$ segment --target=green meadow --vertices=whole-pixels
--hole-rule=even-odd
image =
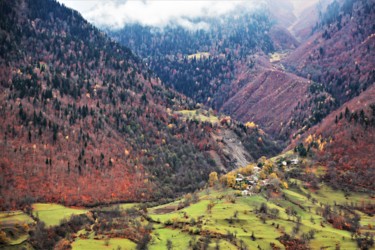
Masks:
[[[33,215],[38,218],[46,224],[46,226],[54,226],[59,225],[61,220],[64,219],[70,219],[68,218],[72,215],[84,214],[89,210],[78,208],[71,208],[56,204],[48,203],[36,203],[32,205],[33,211]]]
[[[188,119],[195,119],[202,122],[218,123],[219,121],[218,117],[213,115],[208,112],[210,111],[198,110],[183,110],[175,112],[179,114]]]
[[[2,243],[6,242],[6,245],[8,245],[9,249],[17,249],[17,246],[21,245],[27,248],[27,244],[25,243],[29,236],[28,234],[29,230],[35,223],[33,219],[29,216],[21,211],[13,211],[11,212],[0,212],[0,238]],[[1,243],[0,246],[1,249]]]
[[[33,204],[32,209],[33,216],[40,219],[49,227],[58,226],[63,218],[69,220],[71,215],[85,214],[89,211],[94,214],[96,219],[83,226],[80,231],[70,235],[69,239],[72,249],[135,249],[142,239],[136,235],[148,229],[150,238],[146,244],[149,250],[168,249],[202,249],[269,249],[274,248],[287,249],[282,240],[285,235],[289,235],[293,239],[301,242],[311,249],[358,249],[356,237],[370,236],[375,234],[375,217],[357,209],[362,204],[373,204],[373,198],[363,193],[345,193],[340,190],[336,190],[322,183],[319,184],[319,189],[311,190],[301,181],[296,179],[289,179],[289,188],[280,190],[278,195],[269,196],[266,189],[251,196],[241,196],[239,192],[230,188],[217,187],[204,189],[192,195],[179,198],[172,202],[155,206],[134,203],[95,207],[91,209],[71,208],[56,204],[40,203]],[[30,216],[20,211],[0,213],[0,227],[9,240],[6,244],[9,249],[32,249],[31,245],[27,243],[29,236],[28,232],[33,229],[36,223]],[[356,214],[360,217],[358,232],[352,232],[336,226],[324,216],[322,211],[328,206],[340,214],[339,208],[349,204],[353,205],[351,213]],[[122,235],[130,235],[121,237],[117,233],[125,228],[130,229]]]
[[[135,249],[137,245],[133,242],[127,239],[116,238],[112,238],[107,241],[106,240],[86,239],[79,239],[75,240],[72,244],[72,249],[75,250],[85,250],[96,249],[101,250],[112,249],[116,249],[119,247],[122,249]]]

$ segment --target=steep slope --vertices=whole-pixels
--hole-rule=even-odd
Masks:
[[[142,26],[138,24],[130,24],[118,31],[109,31],[109,34],[121,43],[129,47],[138,54],[164,83],[196,101],[210,106],[216,109],[220,108],[223,103],[231,95],[231,82],[239,64],[246,64],[248,56],[260,50],[268,52],[273,50],[272,42],[267,34],[272,24],[270,18],[263,10],[255,13],[242,11],[239,15],[230,14],[213,18],[203,18],[193,21],[206,23],[209,29],[188,30],[180,26],[170,25],[162,29],[155,27]]]
[[[336,187],[360,190],[375,190],[374,178],[375,178],[375,111],[375,87],[374,85],[330,114],[319,124],[312,128],[300,138],[294,142],[293,146],[302,141],[306,147],[314,149],[316,153],[316,157],[320,165],[326,166],[326,180]]]
[[[373,1],[364,1],[346,0],[344,1],[335,1],[327,7],[315,29],[315,34],[283,60],[284,65],[290,70],[303,77],[311,77],[311,79],[324,85],[325,90],[334,97],[338,106],[356,96],[373,84],[375,79],[374,72],[374,56],[375,31],[374,27],[375,9]]]
[[[291,0],[266,0],[265,3],[270,15],[276,24],[281,27],[286,28],[290,26],[297,20],[297,16],[294,10],[295,10],[295,6]]]
[[[314,26],[318,20],[318,12],[316,7],[315,5],[309,7],[303,11],[293,24],[288,27],[288,29],[297,39],[301,41],[305,41],[311,34]]]
[[[284,68],[285,63],[303,48],[307,47],[306,43],[300,46],[296,39],[291,35],[287,28],[299,19],[292,18],[288,21],[288,16],[295,17],[295,13],[301,13],[300,9],[293,11],[293,5],[289,0],[275,2],[268,0],[269,12],[249,13],[240,12],[238,16],[229,15],[221,16],[216,19],[211,18],[195,20],[205,22],[209,25],[208,29],[193,31],[177,26],[168,26],[163,29],[142,26],[138,24],[129,24],[119,31],[109,31],[110,35],[123,44],[129,46],[141,56],[150,68],[159,77],[168,85],[197,101],[230,115],[235,119],[245,122],[252,121],[258,124],[266,132],[279,139],[288,139],[290,135],[299,134],[318,122],[332,110],[338,107],[332,93],[315,78],[308,74],[301,73],[302,69],[294,69],[287,63],[289,69]],[[282,58],[291,53],[286,60]]]
[[[264,134],[235,122],[215,124],[197,119],[183,119],[176,115],[173,110],[193,109],[195,104],[181,95],[164,87],[159,80],[152,77],[147,67],[127,49],[112,41],[101,32],[85,21],[77,12],[66,8],[52,0],[26,0],[10,1],[0,3],[0,62],[1,66],[0,83],[1,122],[0,157],[1,174],[0,183],[0,203],[2,208],[17,206],[34,201],[55,201],[73,205],[150,199],[174,196],[178,193],[194,190],[201,185],[211,171],[220,169],[210,157],[211,150],[219,154],[227,146],[218,144],[212,137],[212,133],[221,129],[237,130],[238,141],[246,141],[254,138],[263,138],[260,148],[271,148],[270,152],[279,151],[278,147]],[[222,158],[220,164],[229,169],[235,167],[236,157]],[[245,149],[250,159],[260,157],[259,152],[253,153]]]
[[[197,101],[206,104],[231,116],[243,122],[254,121],[266,132],[278,138],[287,138],[290,132],[283,128],[288,123],[292,123],[292,112],[297,106],[308,94],[309,81],[283,71],[282,65],[269,63],[269,57],[263,54],[270,52],[275,48],[281,50],[297,48],[298,43],[283,25],[287,25],[282,22],[274,27],[271,20],[277,13],[285,17],[289,12],[283,14],[276,11],[292,5],[287,1],[275,4],[272,9],[271,17],[266,13],[242,13],[238,16],[234,17],[230,14],[213,19],[204,20],[211,26],[208,30],[189,31],[181,27],[167,27],[162,30],[155,28],[141,26],[137,24],[129,24],[119,31],[113,31],[109,34],[138,53],[155,73],[159,77],[169,85]],[[261,87],[265,90],[258,89],[265,80],[266,85]],[[276,98],[263,98],[271,94]],[[261,100],[257,105],[251,105]],[[310,110],[304,116],[308,117]]]
[[[310,1],[307,3],[304,1],[295,0],[291,2],[293,2],[295,6],[294,11],[296,18],[294,22],[290,26],[286,27],[294,36],[298,41],[303,42],[311,36],[315,27],[317,23],[321,17],[324,11],[327,7],[333,0],[318,0]]]
[[[287,29],[280,26],[273,26],[270,30],[270,31],[269,35],[273,43],[274,47],[276,51],[281,51],[290,50],[294,49],[298,47],[299,43],[291,33]]]
[[[256,62],[254,68],[250,69],[244,67],[238,78],[245,82],[240,90],[224,104],[222,110],[226,113],[230,113],[234,117],[244,122],[251,121],[261,125],[265,131],[274,135],[285,135],[287,127],[286,126],[292,119],[293,112],[302,101],[307,99],[310,81],[306,79],[298,77],[279,68],[269,62],[267,57],[259,56],[254,59]]]

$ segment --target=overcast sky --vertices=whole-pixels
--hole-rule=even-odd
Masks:
[[[147,0],[143,1],[129,0],[111,0],[107,1],[89,0],[57,0],[71,8],[78,10],[88,21],[98,26],[104,27],[121,28],[127,23],[132,23],[137,22],[146,25],[161,27],[171,23],[179,24],[188,28],[196,27],[205,28],[205,23],[193,25],[189,19],[203,16],[208,17],[221,15],[232,11],[239,7],[242,9],[249,9],[254,8],[256,2],[258,4],[263,0],[222,0],[218,1],[210,0],[209,1],[203,0]]]
[[[193,24],[190,19],[203,16],[207,17],[218,16],[232,11],[236,9],[246,10],[251,9],[265,1],[272,2],[272,0],[144,0],[142,1],[136,0],[57,0],[69,7],[79,11],[85,19],[97,26],[102,27],[108,27],[116,29],[121,28],[128,23],[132,23],[137,22],[146,25],[162,27],[171,23],[181,25],[187,28],[206,28],[206,23]],[[294,4],[295,12],[317,2],[319,0],[290,0]],[[287,0],[274,0],[277,1],[289,1]]]

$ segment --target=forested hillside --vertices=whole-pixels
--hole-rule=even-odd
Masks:
[[[181,192],[194,190],[202,185],[212,170],[225,171],[239,165],[238,158],[221,153],[227,151],[230,144],[213,139],[224,131],[234,131],[235,139],[247,147],[257,148],[258,152],[246,152],[247,160],[278,152],[279,147],[257,128],[249,128],[234,121],[217,117],[215,122],[204,120],[197,109],[194,102],[167,88],[151,74],[147,66],[128,49],[111,40],[104,34],[83,19],[78,12],[65,8],[53,0],[21,1],[1,1],[0,17],[1,121],[1,158],[0,203],[3,208],[11,208],[34,201],[53,201],[69,204],[93,204],[107,202],[151,199],[174,196]],[[187,119],[178,114],[178,110],[194,110],[197,115]]]
[[[122,30],[109,32],[112,37],[134,50],[161,79],[178,91],[196,100],[221,111],[243,122],[251,121],[257,123],[267,132],[276,138],[286,140],[291,136],[303,133],[345,102],[351,99],[374,83],[373,61],[373,22],[374,8],[370,1],[342,0],[331,3],[324,1],[315,6],[308,6],[312,16],[307,15],[305,23],[295,17],[291,2],[286,1],[278,2],[268,1],[266,8],[245,14],[241,11],[235,16],[229,14],[216,18],[198,19],[196,29],[192,30],[172,25],[161,28],[149,27],[138,24],[128,24]],[[288,30],[292,31],[303,43],[298,43],[295,38]],[[207,23],[207,27],[200,29],[201,22]],[[313,24],[317,19],[319,23]]]
[[[235,18],[234,14],[226,16],[196,20],[197,24],[203,21],[210,27],[206,29],[190,30],[180,26],[169,26],[162,28],[142,26],[138,24],[126,25],[122,30],[110,32],[110,35],[123,44],[129,47],[139,55],[163,82],[197,101],[217,109],[221,107],[224,101],[233,94],[230,83],[234,80],[238,64],[247,64],[252,68],[253,62],[248,60],[247,56],[255,53],[258,49],[268,52],[273,50],[273,46],[268,35],[265,35],[273,23],[266,13],[261,12],[250,14],[243,13]]]
[[[325,249],[373,249],[375,233],[375,84],[375,43],[374,0],[312,0],[218,1],[224,5],[202,1],[178,1],[180,5],[165,11],[164,1],[65,1],[73,4],[93,6],[89,14],[80,11],[94,23],[108,17],[114,18],[113,26],[95,27],[83,18],[80,13],[61,4],[65,0],[0,0],[0,249],[228,249],[285,249],[290,250]],[[114,30],[121,22],[127,22],[121,30]],[[147,17],[139,13],[157,13]]]
[[[307,150],[317,161],[317,165],[325,166],[325,173],[324,180],[328,182],[336,188],[347,190],[370,191],[375,189],[374,183],[375,173],[375,157],[374,153],[375,149],[375,88],[373,84],[369,89],[365,91],[357,97],[346,103],[341,107],[327,116],[321,123],[313,127],[300,138],[296,139],[292,145],[296,146],[298,142],[302,143]]]
[[[335,110],[343,110],[361,93],[365,101],[356,104],[357,117],[361,109],[366,114],[371,114],[370,106],[375,100],[372,91],[367,91],[374,83],[374,1],[339,0],[341,1],[323,1],[302,11],[298,19],[291,10],[292,2],[284,1],[274,4],[268,1],[268,10],[258,14],[239,15],[235,18],[230,15],[207,21],[209,28],[191,31],[178,26],[170,26],[160,29],[130,24],[125,26],[123,30],[111,32],[111,36],[134,49],[154,72],[170,86],[187,95],[243,122],[253,122],[277,139],[296,142],[311,135],[311,127],[321,127],[320,134],[330,135],[336,138],[336,142],[326,148],[322,162],[326,166],[333,162],[337,169],[348,168],[343,162],[349,161],[350,168],[362,168],[357,178],[339,177],[340,183],[349,183],[352,188],[370,176],[372,151],[364,149],[373,147],[371,129],[354,126],[351,130],[361,133],[366,140],[355,141],[346,128],[332,129],[326,125],[324,118],[331,121]],[[360,156],[366,163],[352,162]],[[350,141],[357,146],[349,150]],[[373,187],[368,183],[363,185],[368,189]],[[238,30],[240,35],[235,35]],[[335,152],[340,149],[341,153]]]
[[[361,93],[374,83],[374,43],[375,39],[374,34],[375,30],[374,21],[375,9],[373,1],[362,1],[347,0],[343,1],[335,1],[328,6],[326,10],[321,15],[322,17],[315,27],[314,33],[311,38],[290,54],[283,62],[287,68],[301,76],[309,78],[316,82],[323,84],[322,89],[329,93],[334,99],[336,108]]]

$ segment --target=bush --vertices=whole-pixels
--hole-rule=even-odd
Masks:
[[[236,200],[235,195],[231,194],[229,194],[225,196],[226,201],[228,202],[235,203]]]
[[[5,245],[9,244],[10,240],[9,239],[4,231],[0,231],[0,245]]]

